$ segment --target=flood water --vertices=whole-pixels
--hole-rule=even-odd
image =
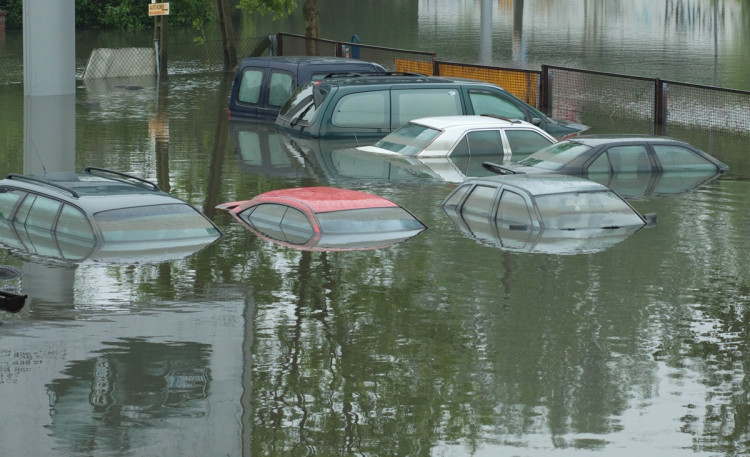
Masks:
[[[225,234],[208,248],[168,262],[115,264],[93,260],[72,263],[0,248],[0,264],[22,269],[22,278],[2,281],[0,287],[28,294],[27,306],[18,314],[0,313],[0,407],[6,417],[0,431],[0,455],[71,456],[332,456],[591,456],[732,456],[750,453],[750,385],[748,374],[750,283],[750,183],[743,136],[672,130],[729,164],[731,173],[714,180],[618,182],[640,213],[657,212],[657,225],[606,245],[541,244],[511,249],[495,238],[469,238],[439,207],[455,184],[441,180],[435,171],[360,155],[341,145],[284,137],[268,125],[227,122],[225,110],[232,74],[174,74],[165,85],[141,81],[137,90],[117,82],[78,83],[75,98],[75,168],[104,167],[148,177],[205,212]],[[633,74],[744,89],[750,85],[741,66],[748,32],[742,1],[494,1],[491,49],[481,32],[480,1],[367,2],[357,12],[350,2],[319,0],[323,37],[343,40],[360,33],[364,43],[436,51],[441,59],[529,66],[554,64]],[[329,185],[373,192],[407,207],[430,228],[415,237],[384,249],[343,252],[302,252],[261,240],[213,207],[222,202],[248,199],[266,190],[309,185]],[[3,173],[22,172],[32,163],[57,160],[24,150],[24,95],[20,83],[0,85],[0,155]],[[279,22],[245,20],[245,37],[272,31],[304,32],[300,17]],[[21,55],[16,32],[9,32],[0,53]],[[513,40],[513,12],[523,6],[522,39]],[[600,133],[612,127],[604,122],[591,128]],[[721,27],[713,33],[714,8]],[[720,56],[712,55],[715,36]]]

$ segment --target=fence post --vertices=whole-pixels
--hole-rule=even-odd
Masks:
[[[539,85],[539,110],[546,114],[549,112],[550,105],[549,88],[549,65],[542,65],[541,69]]]
[[[656,131],[660,131],[665,126],[667,119],[667,92],[665,89],[665,84],[662,80],[657,78],[654,82],[654,125]]]

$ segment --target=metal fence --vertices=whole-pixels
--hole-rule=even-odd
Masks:
[[[656,133],[664,133],[666,125],[670,128],[682,127],[744,135],[750,134],[750,92],[650,78],[543,65],[541,71],[470,64],[437,60],[435,53],[400,49],[308,37],[301,35],[279,33],[237,43],[237,53],[240,57],[252,54],[303,55],[327,55],[349,57],[376,62],[394,71],[413,72],[430,75],[468,78],[487,81],[499,85],[526,102],[555,117],[591,124],[590,119],[596,119],[598,124],[610,122],[621,131],[624,124],[642,132],[646,126]],[[198,43],[170,38],[169,49],[168,71],[170,75],[224,71],[223,50],[220,40]],[[19,83],[23,81],[23,66],[21,58],[8,53],[0,58],[0,64],[5,70],[0,83]],[[77,75],[82,76],[92,50],[82,43],[77,45],[76,59]],[[137,47],[147,43],[132,43]]]

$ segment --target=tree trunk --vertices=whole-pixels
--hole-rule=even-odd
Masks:
[[[217,4],[218,20],[221,33],[223,52],[224,66],[224,70],[229,70],[235,67],[237,63],[237,55],[231,18],[230,8],[228,0],[216,0]]]
[[[305,24],[306,37],[313,38],[319,38],[319,17],[318,13],[317,0],[305,0],[303,9]],[[306,42],[306,50],[308,55],[319,55],[318,45],[318,41],[308,39]]]

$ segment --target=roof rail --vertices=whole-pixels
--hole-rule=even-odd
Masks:
[[[70,188],[54,182],[42,178],[31,176],[16,174],[12,173],[7,175],[6,179],[11,179],[37,183],[50,187],[58,189],[68,193],[75,198],[79,198],[79,194],[74,190]]]
[[[88,167],[83,171],[88,174],[103,176],[101,175],[106,174],[110,174],[114,175],[118,177],[122,180],[132,180],[139,184],[143,184],[149,187],[155,191],[159,191],[161,190],[157,184],[145,179],[141,178],[128,174],[112,170],[102,168],[94,167]]]
[[[354,78],[359,77],[369,77],[392,76],[408,76],[425,77],[429,76],[421,73],[388,71],[384,72],[349,72],[336,72],[325,75],[324,78],[350,77]]]
[[[482,116],[494,118],[501,120],[507,121],[511,123],[520,123],[523,121],[522,120],[514,118],[509,118],[504,116],[488,113],[484,113],[480,115]]]

